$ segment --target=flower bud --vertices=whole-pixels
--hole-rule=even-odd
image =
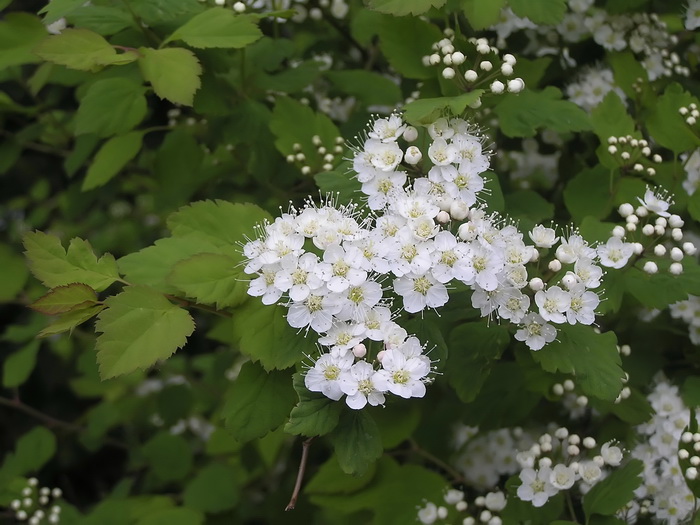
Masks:
[[[683,237],[683,233],[681,229],[679,228],[673,228],[671,231],[671,236],[673,240],[677,242],[681,240]]]
[[[437,214],[436,218],[437,222],[441,224],[446,224],[451,221],[450,214],[445,211],[441,211]]]
[[[490,72],[493,67],[493,64],[489,61],[482,61],[481,63],[480,61],[479,68],[481,69],[488,72],[489,70]]]
[[[465,80],[470,83],[476,81],[478,77],[478,75],[476,71],[470,69],[465,72],[464,75]]]
[[[403,139],[407,141],[407,142],[411,142],[415,141],[418,137],[418,133],[417,129],[413,126],[407,126],[402,135]]]
[[[469,206],[464,202],[460,200],[454,200],[451,205],[449,212],[452,219],[460,221],[466,219],[469,213]]]
[[[358,358],[363,358],[367,354],[367,350],[365,345],[362,343],[358,343],[360,344],[355,345],[352,350],[353,355]]]
[[[465,55],[461,52],[459,51],[455,51],[451,56],[452,63],[456,65],[460,65],[460,64],[464,63],[465,59],[466,59]]]
[[[548,267],[551,271],[556,272],[560,271],[562,267],[561,263],[558,259],[554,259],[549,263]]]
[[[233,4],[233,10],[238,13],[244,13],[246,9],[246,5],[242,2],[238,1]]]
[[[665,255],[666,253],[666,247],[662,245],[656,245],[653,250],[655,255],[660,257]]]
[[[678,262],[682,261],[684,255],[683,251],[679,248],[677,247],[673,247],[670,252],[670,256],[673,261]]]
[[[645,224],[642,229],[642,233],[646,236],[650,236],[654,234],[654,226],[650,224]]]
[[[421,161],[422,157],[422,152],[415,146],[409,146],[406,151],[404,157],[405,162],[410,165],[414,165]]]
[[[683,272],[683,268],[682,264],[678,262],[675,262],[671,264],[669,268],[669,272],[673,275],[679,275]]]
[[[443,69],[442,74],[443,78],[448,79],[453,79],[455,76],[455,71],[452,67],[447,67]]]
[[[506,76],[509,76],[513,74],[513,68],[510,64],[504,63],[501,67],[501,73]]]
[[[688,255],[693,255],[697,252],[697,248],[695,246],[692,242],[684,242],[682,246],[683,251]]]
[[[649,274],[654,274],[658,272],[658,266],[652,261],[648,261],[644,264],[643,269],[644,271]]]
[[[507,88],[509,92],[516,94],[522,91],[525,87],[524,81],[520,78],[516,78],[508,81]]]
[[[534,278],[529,281],[529,287],[534,291],[539,291],[543,289],[544,288],[544,284],[541,278],[537,277]]]
[[[386,351],[384,350],[380,350],[382,351],[379,351],[376,358],[381,363],[383,359],[386,354]]]
[[[502,94],[506,86],[501,82],[497,80],[490,85],[491,92],[495,94]]]
[[[624,227],[618,225],[614,227],[612,231],[612,236],[620,238],[624,238],[626,234]]]
[[[633,206],[629,203],[625,203],[620,205],[618,209],[618,213],[623,217],[626,217],[630,215],[634,212],[634,210]]]

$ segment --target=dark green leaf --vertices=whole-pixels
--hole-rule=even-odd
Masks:
[[[305,387],[303,374],[298,373],[293,376],[293,385],[300,400],[291,411],[289,421],[285,426],[285,432],[297,435],[304,435],[309,437],[327,434],[337,426],[343,404],[332,400],[319,392],[311,392]]]
[[[443,116],[461,116],[469,104],[479,100],[484,91],[479,89],[453,97],[429,98],[422,98],[407,104],[404,109],[404,119],[408,122],[414,125],[428,125]]]
[[[500,15],[502,8],[506,5],[506,0],[494,0],[486,2],[482,0],[461,0],[460,4],[469,23],[475,30],[483,29],[496,24],[499,20]]]
[[[192,467],[193,456],[190,445],[183,437],[171,434],[166,431],[161,431],[143,445],[142,451],[144,458],[151,467],[154,474],[163,481],[174,481],[184,479]]]
[[[75,118],[76,134],[93,133],[101,137],[127,133],[139,124],[146,115],[147,106],[143,87],[123,77],[100,80],[91,85],[81,102]]]
[[[518,16],[528,18],[536,24],[547,25],[557,25],[562,19],[567,10],[566,0],[507,0],[514,13]]]
[[[581,223],[587,215],[599,219],[603,219],[609,215],[613,207],[610,189],[610,180],[613,175],[601,165],[583,170],[569,181],[564,191],[564,201],[569,212],[576,223]]]
[[[431,53],[431,46],[442,37],[441,31],[434,25],[415,17],[408,17],[398,18],[390,16],[384,16],[378,28],[380,40],[380,48],[392,67],[399,73],[407,78],[418,79],[427,79],[434,75],[433,70],[423,65],[420,58]]]
[[[3,13],[3,18],[0,22],[0,71],[12,66],[40,62],[40,58],[33,52],[34,47],[46,37],[48,33],[42,21],[37,17],[29,13],[21,12]]]
[[[15,352],[5,358],[3,365],[3,386],[7,388],[16,388],[25,382],[34,369],[36,362],[36,358],[40,345],[40,340],[34,340]]]
[[[218,513],[235,507],[239,499],[240,487],[240,481],[238,473],[232,468],[226,465],[218,463],[213,463],[203,468],[187,485],[184,492],[184,504],[190,508],[205,512]]]
[[[641,475],[644,469],[643,463],[637,459],[633,459],[624,466],[615,470],[607,477],[595,485],[583,498],[583,507],[587,517],[595,514],[612,515],[627,504],[634,496],[634,492],[642,482]]]
[[[379,429],[367,410],[347,410],[342,413],[338,424],[330,435],[338,462],[344,473],[355,475],[362,475],[368,471],[370,467],[383,453],[383,448]]]

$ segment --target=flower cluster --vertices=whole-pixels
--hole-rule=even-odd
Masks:
[[[518,93],[524,89],[525,85],[521,78],[512,78],[517,60],[512,54],[505,54],[501,56],[499,50],[495,47],[490,45],[486,38],[471,38],[465,41],[469,45],[469,49],[460,50],[455,47],[459,43],[455,38],[454,31],[448,29],[444,32],[446,37],[432,45],[433,53],[422,58],[423,64],[427,66],[442,66],[441,74],[444,79],[456,79],[457,83],[466,91],[481,87],[487,87],[491,93],[500,94],[505,92]]]
[[[594,67],[589,67],[582,70],[578,76],[576,81],[569,84],[566,88],[566,94],[570,101],[584,109],[590,111],[600,103],[609,92],[613,91],[619,95],[622,100],[626,98],[621,89],[615,85],[612,70],[608,68]]]
[[[694,449],[694,435],[683,432],[689,423],[689,411],[679,395],[678,387],[669,383],[665,378],[658,377],[656,386],[647,398],[655,412],[650,421],[637,427],[637,431],[643,438],[631,452],[632,457],[642,460],[644,464],[643,479],[642,485],[635,491],[636,502],[628,512],[631,516],[647,514],[665,523],[674,524],[682,522],[689,517],[697,506],[696,499],[687,487],[685,477],[691,479],[697,475],[697,471],[683,472],[678,459],[690,460],[688,451],[679,451],[679,440],[687,444],[694,450],[693,457],[698,458],[695,454],[700,448]],[[694,459],[691,464],[700,464],[700,459]]]
[[[610,136],[607,141],[608,145],[607,151],[613,156],[615,160],[623,169],[627,169],[640,174],[644,173],[649,176],[653,176],[657,173],[654,168],[650,166],[645,167],[643,163],[651,160],[655,163],[659,164],[662,160],[661,155],[655,154],[652,156],[651,149],[648,142],[644,139],[638,139],[628,135],[626,136]]]
[[[453,514],[459,517],[460,521],[463,525],[474,525],[478,523],[489,525],[502,525],[502,518],[497,514],[505,508],[507,500],[505,493],[499,490],[490,492],[483,496],[476,497],[470,506],[465,499],[465,493],[456,489],[448,489],[443,497],[445,504],[454,506],[454,511],[443,505],[437,505],[432,502],[426,502],[424,506],[418,509],[418,521],[423,524],[430,525],[442,521],[446,523],[452,523]]]
[[[312,143],[315,149],[316,156],[324,163],[319,167],[325,171],[329,171],[333,169],[337,156],[343,153],[344,149],[343,147],[344,139],[341,137],[336,137],[333,146],[324,145],[323,141],[319,135],[312,136]],[[316,163],[314,160],[308,162],[307,156],[303,151],[303,146],[299,143],[295,143],[291,146],[294,152],[286,156],[287,163],[299,165],[300,170],[303,175],[308,175],[312,173],[312,165]]]
[[[62,492],[60,488],[38,487],[38,480],[35,478],[28,478],[26,487],[21,490],[22,498],[11,501],[10,508],[14,511],[16,520],[22,522],[26,522],[30,525],[38,525],[42,523],[48,523],[53,524],[60,523],[61,511],[61,507],[54,501],[62,498]]]
[[[303,22],[308,19],[315,21],[323,19],[325,15],[329,15],[334,18],[339,19],[345,18],[349,11],[349,6],[345,0],[321,0],[312,3],[307,0],[247,0],[244,2],[235,2],[234,9],[238,12],[243,12],[248,7],[256,10],[271,11],[282,11],[292,9],[296,12],[289,20],[299,23]],[[217,4],[222,5],[227,0],[216,0]],[[277,18],[281,22],[286,22],[288,18]],[[242,7],[237,4],[243,4]]]
[[[581,493],[586,493],[591,487],[604,478],[603,468],[620,466],[623,458],[623,452],[619,447],[609,442],[602,445],[597,455],[592,453],[597,447],[596,441],[592,436],[585,437],[572,433],[565,427],[560,427],[552,433],[547,432],[541,435],[536,443],[527,450],[517,454],[516,458],[522,469],[519,475],[522,484],[516,489],[519,500],[531,502],[533,506],[540,507],[560,491],[568,490],[577,485]]]
[[[700,297],[689,295],[687,300],[680,301],[670,306],[670,312],[672,317],[682,319],[688,326],[689,337],[691,342],[695,345],[700,345]]]

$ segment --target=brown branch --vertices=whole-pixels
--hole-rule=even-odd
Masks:
[[[293,492],[289,502],[284,511],[294,510],[302,483],[308,458],[308,449],[315,437],[311,437],[302,442],[302,454],[295,484]]]

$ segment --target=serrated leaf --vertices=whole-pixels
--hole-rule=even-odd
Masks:
[[[85,191],[104,185],[123,169],[126,164],[135,157],[141,149],[144,131],[134,131],[126,134],[114,137],[108,140],[99,150],[96,154],[94,160],[87,170],[87,173],[82,185],[82,190]]]
[[[632,459],[625,465],[615,470],[603,480],[597,483],[593,487],[583,498],[583,507],[587,517],[594,514],[609,515],[615,514],[618,510],[626,505],[634,496],[634,492],[642,482],[641,475],[644,469],[643,463],[637,459]]]
[[[656,99],[653,109],[646,122],[649,132],[655,141],[676,153],[691,150],[700,146],[700,139],[685,122],[685,118],[678,111],[681,106],[687,107],[692,103],[700,106],[700,101],[682,88],[679,84],[673,83],[668,86],[662,96]]]
[[[67,285],[56,287],[29,305],[33,309],[47,315],[53,315],[65,313],[77,309],[96,303],[97,299],[97,293],[89,286],[82,283],[72,283]]]
[[[237,15],[230,9],[225,9],[221,7],[213,7],[196,15],[174,32],[164,43],[176,40],[181,40],[194,48],[242,48],[254,42],[262,37],[262,33],[254,22],[255,18],[244,15]]]
[[[124,134],[130,131],[139,124],[146,115],[147,105],[144,94],[145,88],[125,78],[109,78],[97,81],[89,87],[85,95],[82,99],[75,118],[76,134],[80,135],[88,133],[93,133],[100,137],[106,137],[119,134]]]
[[[294,405],[294,392],[291,375],[287,372],[275,371],[266,372],[261,366],[248,361],[243,366],[232,387],[226,395],[226,402],[222,414],[226,421],[226,427],[237,440],[244,442],[252,439],[261,437],[283,424]]]
[[[593,130],[603,144],[607,147],[607,139],[611,136],[622,136],[631,135],[641,138],[638,134],[635,135],[635,123],[633,119],[629,114],[625,105],[618,94],[614,91],[610,91],[605,97],[591,112],[591,122]]]
[[[369,0],[369,7],[380,12],[396,16],[415,15],[423,14],[432,8],[440,8],[445,4],[446,0]]]
[[[490,324],[484,321],[459,325],[449,333],[449,355],[445,372],[449,383],[454,389],[462,402],[468,403],[474,400],[491,372],[492,363],[496,361],[510,342],[510,335],[506,328],[496,324]]]
[[[140,48],[139,66],[146,81],[150,82],[156,94],[162,99],[166,99],[173,103],[189,106],[193,105],[194,95],[201,85],[200,76],[202,72],[201,66],[196,56],[190,50],[182,48],[164,48],[160,49]]]
[[[383,453],[383,449],[380,432],[376,423],[366,410],[347,410],[342,413],[338,424],[330,436],[338,462],[343,472],[354,475],[362,475],[368,471],[370,467]]]
[[[96,315],[104,309],[104,305],[97,305],[79,309],[62,314],[54,321],[38,333],[36,337],[46,337],[73,330],[77,326],[85,322]]]
[[[566,0],[508,0],[509,5],[517,16],[529,18],[534,24],[548,25],[556,25],[561,21],[567,9]]]
[[[298,396],[299,400],[290,413],[290,417],[284,429],[288,434],[302,435],[310,437],[328,434],[338,425],[342,404],[331,399],[318,392],[311,392],[305,387],[303,374],[297,372],[293,377],[293,386]]]
[[[187,311],[174,305],[161,294],[149,288],[140,286],[128,286],[120,294],[107,298],[104,303],[106,307],[99,315],[96,325],[96,331],[101,333],[97,339],[97,357],[101,377],[105,379],[149,367],[159,360],[168,358],[179,348],[185,344],[187,338],[195,329],[194,321]]]
[[[106,254],[97,259],[89,242],[78,238],[71,239],[67,252],[63,247],[59,238],[37,231],[26,233],[23,240],[31,272],[49,288],[75,283],[84,283],[99,292],[105,289],[114,282],[120,278],[114,258],[111,254]]]
[[[48,33],[40,18],[29,13],[23,12],[3,13],[3,18],[0,22],[0,70],[13,66],[40,62],[40,58],[33,52],[34,47],[46,37]]]
[[[236,470],[227,465],[219,463],[211,463],[200,470],[194,478],[186,485],[183,496],[184,504],[189,508],[205,512],[218,513],[235,507],[239,500],[240,484],[239,476]]]
[[[462,116],[468,105],[478,100],[484,92],[484,90],[478,89],[473,91],[453,97],[427,98],[416,100],[406,105],[404,109],[404,119],[408,122],[414,125],[427,125],[435,121],[439,117],[448,115],[455,116]]]
[[[366,106],[381,105],[394,106],[401,100],[402,96],[400,88],[396,83],[389,78],[374,72],[363,70],[345,70],[341,71],[329,71],[325,75],[335,86],[346,94],[354,96]]]
[[[195,299],[200,303],[214,305],[219,309],[238,305],[247,300],[248,276],[242,272],[243,257],[233,258],[228,255],[208,253],[194,255],[175,264],[166,281],[188,296]]]
[[[549,86],[540,92],[526,90],[515,96],[504,97],[494,110],[500,120],[501,131],[508,137],[531,137],[535,135],[537,130],[541,128],[562,132],[575,131],[585,131],[591,129],[590,120],[586,112],[568,100],[561,100],[561,93],[557,88]]]
[[[502,8],[506,5],[506,0],[491,0],[487,2],[480,0],[461,0],[460,5],[470,25],[475,29],[483,29],[496,24],[499,20],[500,15]]]
[[[267,370],[288,368],[301,361],[307,355],[315,353],[316,347],[315,339],[289,326],[285,317],[287,309],[280,305],[264,305],[257,300],[250,300],[233,314],[233,329],[234,337],[241,351],[263,366]]]
[[[438,27],[426,21],[416,17],[400,17],[384,16],[378,26],[379,42],[380,49],[393,68],[404,77],[414,79],[427,79],[434,76],[434,70],[423,65],[419,57],[430,54],[432,44],[442,38],[442,33]]]
[[[4,359],[3,368],[2,384],[6,388],[15,388],[23,384],[27,379],[35,367],[37,353],[41,344],[39,340],[33,340],[22,348],[11,354]]]
[[[134,51],[118,54],[116,48],[100,35],[92,31],[81,28],[70,28],[63,30],[60,34],[48,36],[33,49],[36,55],[47,61],[73,69],[85,71],[96,71],[107,65],[114,64],[125,64],[137,60],[138,56]]]
[[[576,325],[563,325],[557,327],[558,331],[557,340],[547,345],[541,350],[531,353],[532,357],[548,372],[559,372],[573,374],[576,382],[586,395],[609,401],[614,401],[621,391],[623,384],[624,372],[621,367],[621,360],[617,351],[615,334],[611,332],[597,334],[592,326]]]
[[[70,13],[67,17],[69,25],[91,30],[102,35],[113,35],[135,25],[134,19],[126,9],[122,7],[116,7],[102,6],[91,4],[87,5],[83,5]]]
[[[52,0],[39,11],[39,14],[45,14],[44,21],[45,24],[50,24],[65,16],[85,4],[84,0]]]

